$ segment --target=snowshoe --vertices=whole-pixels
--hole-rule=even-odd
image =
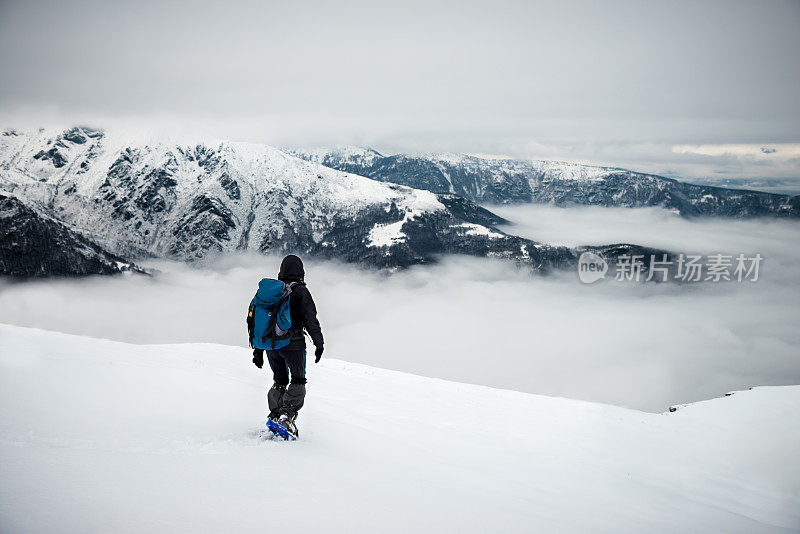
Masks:
[[[297,428],[292,419],[283,413],[277,420],[272,419],[268,419],[267,424],[268,429],[276,435],[286,440],[290,440],[292,441],[297,439],[299,434]]]

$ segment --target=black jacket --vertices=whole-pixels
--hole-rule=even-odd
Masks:
[[[304,336],[303,329],[307,331],[316,347],[322,347],[324,342],[320,324],[317,318],[316,307],[310,292],[304,282],[304,267],[299,257],[290,254],[282,261],[278,279],[285,282],[296,282],[293,286],[290,301],[290,312],[292,323],[290,344],[284,349],[293,350],[301,350],[307,348]]]
[[[307,331],[316,347],[322,346],[324,342],[320,324],[317,318],[317,312],[312,296],[305,283],[300,282],[293,285],[290,301],[290,311],[292,323],[291,334],[291,340],[289,344],[285,349],[294,350],[306,349],[305,337],[304,339],[303,328]]]

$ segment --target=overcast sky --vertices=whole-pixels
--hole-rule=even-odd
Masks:
[[[800,181],[800,1],[776,2],[477,2],[290,2],[116,2],[0,0],[0,123],[10,126],[52,125],[78,122],[104,126],[136,124],[159,129],[182,129],[222,137],[281,145],[366,144],[388,151],[453,151],[495,153],[607,163],[702,179],[777,178]]]

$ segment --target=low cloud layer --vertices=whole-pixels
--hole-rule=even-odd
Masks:
[[[325,356],[442,378],[538,393],[598,401],[660,412],[672,404],[719,396],[727,391],[756,385],[800,383],[800,246],[800,224],[788,221],[687,221],[658,210],[557,209],[526,206],[499,211],[518,221],[515,231],[541,240],[568,243],[628,241],[701,252],[761,253],[765,258],[759,282],[680,286],[672,284],[636,286],[612,282],[584,287],[572,273],[547,278],[533,277],[500,261],[462,257],[446,258],[439,264],[386,275],[332,262],[307,261],[308,284],[316,299],[327,340]],[[243,256],[226,258],[200,269],[169,263],[159,265],[163,272],[155,277],[92,278],[78,281],[48,281],[0,286],[0,321],[138,343],[211,342],[242,346],[241,358],[247,359],[244,312],[260,278],[276,276],[280,257]],[[313,396],[313,365],[310,391]]]
[[[679,251],[708,254],[715,253],[767,253],[773,262],[778,261],[786,268],[798,258],[795,250],[800,243],[800,221],[768,217],[757,219],[702,218],[688,219],[661,208],[610,208],[589,206],[564,208],[544,205],[524,204],[520,205],[486,205],[488,209],[514,223],[500,228],[507,232],[543,242],[568,246],[593,245],[627,242]],[[793,275],[798,267],[789,267]]]

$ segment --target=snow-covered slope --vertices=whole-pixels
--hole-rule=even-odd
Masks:
[[[29,207],[15,197],[0,192],[0,274],[17,278],[25,278],[51,276],[78,276],[94,274],[113,274],[139,270],[136,266],[107,251],[60,222]]]
[[[8,532],[401,532],[748,532],[787,532],[800,528],[800,411],[800,387],[765,387],[687,406],[674,413],[652,414],[609,406],[441,381],[327,359],[311,367],[307,403],[300,416],[301,440],[294,443],[266,441],[262,433],[268,373],[251,366],[248,349],[207,344],[141,346],[0,325],[0,525]]]
[[[507,203],[512,202],[529,202],[562,205],[591,205],[627,207],[660,206],[687,215],[714,215],[740,217],[770,215],[800,217],[800,197],[689,184],[658,176],[616,168],[591,166],[572,163],[454,154],[420,155],[403,154],[384,156],[374,150],[344,147],[331,149],[298,150],[293,152],[301,157],[337,169],[373,178],[437,192],[452,192],[477,202]]]

